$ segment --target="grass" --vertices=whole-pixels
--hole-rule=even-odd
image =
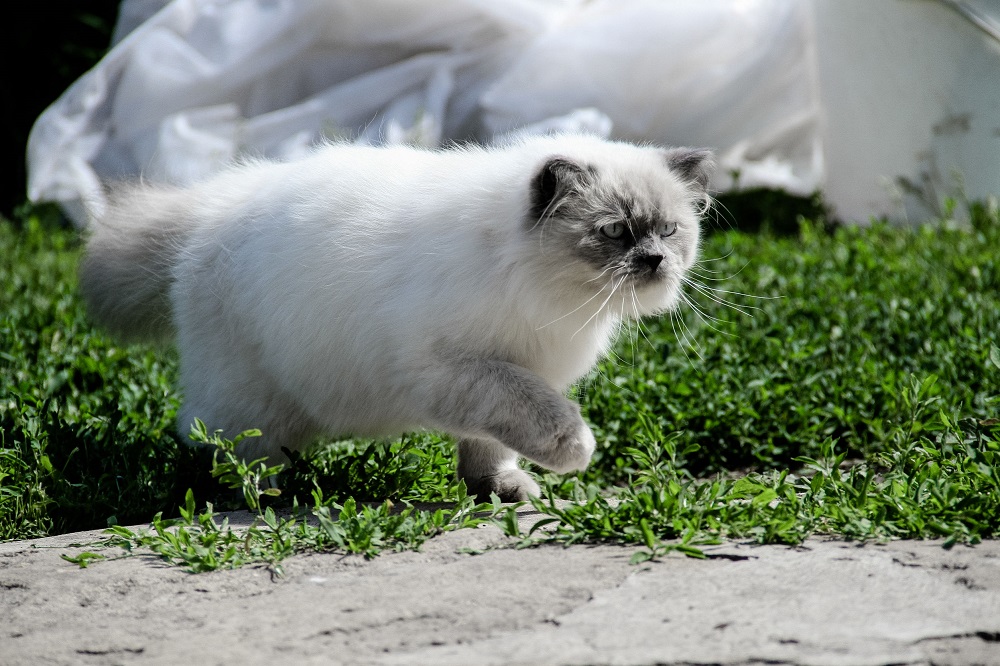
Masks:
[[[214,447],[217,454],[213,460],[212,473],[224,486],[241,491],[246,507],[257,516],[247,529],[232,529],[225,518],[218,520],[211,502],[198,512],[194,494],[189,488],[177,519],[164,519],[161,512],[154,515],[149,529],[134,530],[118,525],[108,528],[110,537],[99,544],[104,547],[119,546],[129,555],[135,548],[146,548],[166,560],[196,573],[254,563],[268,564],[277,575],[282,575],[281,560],[296,552],[333,550],[372,557],[387,549],[417,549],[429,538],[443,532],[478,525],[491,519],[481,506],[465,495],[463,487],[458,486],[458,496],[445,508],[418,510],[408,504],[400,510],[387,500],[376,506],[362,505],[350,496],[340,504],[334,499],[326,499],[317,483],[312,490],[312,509],[300,510],[297,497],[293,497],[288,515],[280,515],[264,503],[264,498],[280,496],[282,491],[267,482],[282,469],[268,467],[263,460],[245,461],[234,455],[235,446],[243,437],[260,435],[260,431],[249,431],[230,441],[208,433],[203,423],[197,421],[192,431],[193,440]],[[107,556],[99,552],[85,551],[75,556],[62,555],[64,559],[84,567]]]
[[[130,549],[142,546],[195,571],[263,561],[278,568],[283,557],[306,549],[375,554],[383,549],[413,548],[439,532],[490,519],[527,545],[541,541],[634,543],[637,561],[677,550],[697,557],[701,546],[725,537],[794,544],[814,533],[862,539],[943,537],[948,544],[1000,537],[1000,259],[1000,217],[995,206],[971,205],[968,224],[942,220],[914,229],[881,224],[832,228],[799,216],[795,226],[765,220],[761,232],[717,231],[708,236],[684,311],[625,331],[613,354],[574,390],[600,444],[590,469],[574,477],[542,476],[548,495],[533,504],[548,517],[531,534],[521,534],[507,507],[475,507],[454,478],[452,445],[433,433],[414,433],[392,442],[334,441],[292,461],[277,496],[264,482],[269,470],[233,459],[229,443],[202,429],[194,434],[218,450],[217,460],[174,435],[176,357],[170,350],[121,345],[88,324],[74,286],[79,247],[76,235],[36,210],[0,227],[0,332],[0,540],[109,527],[111,543]],[[248,506],[259,519],[249,531],[232,531],[217,512]],[[419,510],[419,502],[446,503],[447,509]],[[86,552],[77,559],[81,565],[107,555]],[[134,532],[120,525],[149,522],[151,528]],[[575,503],[556,505],[552,497],[574,498]]]

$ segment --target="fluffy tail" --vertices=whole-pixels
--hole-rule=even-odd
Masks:
[[[80,287],[90,315],[93,320],[124,340],[162,340],[171,336],[173,332],[169,294],[174,265],[192,223],[185,204],[185,197],[181,190],[141,186],[116,192],[105,215],[91,221],[85,255],[80,266]]]

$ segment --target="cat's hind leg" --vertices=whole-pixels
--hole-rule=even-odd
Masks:
[[[508,502],[526,501],[530,496],[537,496],[541,493],[539,486],[530,475],[518,466],[518,454],[500,443],[490,439],[469,438],[458,441],[458,477],[465,481],[469,494],[474,495],[479,502],[489,502],[491,493],[496,493],[501,501]]]
[[[195,418],[202,420],[210,433],[219,428],[223,437],[232,439],[246,430],[259,429],[262,436],[244,438],[238,445],[236,453],[247,461],[266,457],[268,465],[285,464],[289,459],[281,449],[300,450],[319,432],[314,424],[292,400],[286,397],[261,369],[237,356],[232,358],[209,353],[207,346],[189,348],[191,352],[181,355],[180,384],[183,400],[177,420],[179,434],[186,439]]]
[[[213,399],[205,400],[197,394],[193,400],[185,399],[178,414],[177,425],[179,434],[186,439],[195,418],[202,420],[210,433],[220,429],[224,438],[232,439],[246,430],[257,429],[261,431],[261,436],[244,438],[237,446],[236,453],[246,461],[264,458],[269,466],[288,463],[288,457],[281,449],[300,450],[304,443],[311,439],[311,429],[304,428],[301,418],[297,418],[293,408],[276,409],[279,400],[273,398],[269,401],[248,399],[247,391],[239,398],[225,400]]]

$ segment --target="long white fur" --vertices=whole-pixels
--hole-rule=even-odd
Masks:
[[[250,162],[186,189],[144,188],[125,191],[103,219],[95,221],[80,279],[95,317],[118,332],[145,337],[176,332],[185,402],[177,420],[183,433],[196,416],[231,435],[255,426],[265,434],[247,454],[281,458],[279,447],[302,448],[318,433],[386,436],[421,427],[449,428],[427,409],[436,398],[427,392],[447,381],[448,364],[459,359],[496,359],[519,366],[560,392],[588,371],[608,349],[623,317],[637,317],[670,309],[677,302],[681,278],[697,257],[699,195],[664,165],[662,151],[583,136],[536,137],[496,148],[457,148],[444,151],[331,144],[294,163]],[[564,248],[547,244],[545,220],[529,221],[531,179],[552,155],[597,165],[604,184],[644,188],[679,225],[675,250],[664,259],[672,279],[654,289],[612,292],[616,280],[567,257]],[[585,466],[593,447],[592,435],[560,466],[565,471]],[[460,438],[483,434],[455,432]]]

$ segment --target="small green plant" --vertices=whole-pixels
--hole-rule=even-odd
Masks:
[[[247,508],[253,515],[253,522],[246,528],[232,527],[227,516],[220,520],[210,502],[199,512],[193,491],[188,490],[177,519],[164,519],[160,512],[153,519],[149,529],[134,530],[118,525],[107,528],[108,538],[99,545],[120,547],[130,554],[137,548],[143,548],[194,573],[257,563],[268,565],[276,575],[283,575],[281,561],[294,553],[309,551],[335,551],[360,554],[370,558],[385,550],[418,549],[428,538],[445,531],[474,526],[494,519],[487,505],[479,505],[465,493],[463,484],[459,484],[457,501],[447,509],[419,510],[407,504],[399,509],[387,500],[372,508],[349,497],[341,503],[326,499],[318,487],[312,493],[313,505],[305,511],[294,497],[290,508],[281,515],[270,506],[263,506],[263,498],[277,498],[281,493],[273,484],[282,470],[281,466],[267,466],[263,459],[246,462],[235,453],[236,446],[243,439],[260,435],[259,431],[246,431],[231,440],[222,437],[219,431],[209,434],[203,422],[197,420],[192,428],[192,441],[215,448],[212,475],[229,488],[241,490]],[[82,567],[107,556],[87,550],[76,556],[62,557]]]
[[[194,420],[189,438],[195,443],[215,447],[212,469],[212,476],[229,489],[241,489],[246,508],[253,512],[260,514],[262,496],[276,497],[281,494],[281,490],[271,484],[282,470],[283,466],[266,466],[267,457],[259,458],[248,462],[236,454],[236,446],[247,437],[261,437],[261,432],[256,429],[244,431],[231,440],[221,438],[218,431],[210,436],[204,423],[199,419]],[[224,460],[219,460],[220,454]]]
[[[858,540],[901,538],[943,538],[945,547],[1000,536],[1000,420],[957,419],[935,408],[939,401],[933,394],[937,378],[929,377],[921,381],[913,380],[900,396],[903,418],[888,431],[886,447],[862,461],[849,461],[830,438],[821,444],[819,457],[798,457],[801,469],[748,474],[739,478],[697,479],[679,465],[678,443],[679,434],[644,441],[628,450],[639,468],[631,484],[609,500],[593,485],[576,485],[574,503],[559,506],[549,488],[545,498],[533,500],[535,509],[552,517],[539,522],[525,540],[525,545],[543,542],[610,542],[642,545],[632,561],[642,562],[674,551],[697,557],[704,554],[697,546],[718,543],[723,538],[749,538],[759,543],[797,544],[813,534],[835,535]]]

